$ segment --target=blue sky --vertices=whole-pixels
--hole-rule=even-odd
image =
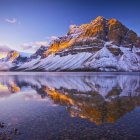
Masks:
[[[136,32],[140,36],[140,0],[0,0],[0,46],[9,46],[18,50],[23,50],[31,52],[37,50],[30,46],[38,46],[38,48],[40,44],[46,44],[52,37],[65,35],[68,31],[69,26],[72,24],[81,25],[79,24],[87,23],[94,19],[98,16],[103,16],[108,19],[109,18],[116,18],[128,27]]]

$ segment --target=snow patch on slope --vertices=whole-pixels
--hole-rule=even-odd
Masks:
[[[140,71],[140,57],[136,54],[132,52],[127,49],[121,48],[121,51],[124,53],[121,57],[118,63],[120,67],[120,69],[124,70],[125,71],[135,71],[133,70],[137,71]]]
[[[93,56],[91,59],[91,61],[86,64],[90,66],[88,67],[94,68],[92,69],[97,69],[102,71],[103,70],[107,71],[109,70],[113,71],[113,69],[118,69],[117,62],[117,58],[105,47],[104,47],[100,50],[94,55]]]
[[[8,62],[0,62],[0,71],[8,71],[9,69],[13,67],[12,63]]]

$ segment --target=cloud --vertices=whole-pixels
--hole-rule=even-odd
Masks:
[[[15,18],[10,18],[12,19],[7,18],[4,20],[8,23],[13,24],[17,23],[17,19]]]
[[[23,43],[25,44],[21,44],[20,46],[23,50],[27,50],[33,47],[31,44],[32,43]]]
[[[0,51],[3,52],[8,52],[10,50],[9,46],[5,45],[0,45]]]
[[[27,52],[33,53],[37,51],[41,46],[48,46],[49,45],[48,41],[38,41],[34,42],[31,42],[22,44],[20,47],[21,49]]]
[[[51,36],[51,38],[50,36],[51,40],[54,40],[59,38],[56,36]]]
[[[37,46],[48,46],[50,44],[46,41],[41,41],[39,42],[35,42],[34,45]]]
[[[58,39],[58,37],[56,36],[48,36],[44,38],[48,40],[48,42],[50,42],[54,40]]]
[[[34,53],[42,46],[49,46],[52,41],[56,39],[58,39],[58,37],[56,36],[48,36],[44,38],[47,40],[45,41],[38,41],[25,43],[21,44],[20,47],[21,50],[27,52]]]
[[[9,46],[7,45],[1,45],[0,43],[0,59],[6,57],[9,51],[11,50]]]

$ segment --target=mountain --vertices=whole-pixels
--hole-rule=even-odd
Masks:
[[[74,25],[71,25],[69,30],[67,34],[52,41],[49,47],[40,47],[38,51],[25,61],[19,64],[15,68],[15,63],[11,61],[11,65],[13,65],[12,69],[8,70],[27,71],[140,71],[140,37],[133,31],[129,29],[119,21],[113,18],[109,19],[105,19],[104,17],[100,16],[93,20],[89,23],[78,26]]]
[[[15,70],[18,66],[26,62],[27,62],[28,59],[30,54],[24,53],[19,52],[14,50],[9,49],[9,51],[8,51],[6,56],[1,59],[0,60],[0,70],[3,71]]]

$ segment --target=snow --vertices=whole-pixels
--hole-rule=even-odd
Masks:
[[[76,52],[76,54],[74,54],[68,53],[67,55],[63,55],[64,52],[65,54],[65,51],[60,54],[54,55],[56,54],[51,54],[45,58],[41,58],[41,56],[40,56],[35,59],[30,60],[27,62],[18,64],[17,66],[18,66],[17,70],[30,70],[41,69],[45,71],[59,71],[68,70],[66,71],[81,69],[81,70],[84,69],[104,71],[140,71],[140,56],[136,54],[138,53],[136,52],[140,52],[140,49],[138,48],[133,47],[132,51],[128,48],[122,47],[124,46],[119,47],[115,45],[111,45],[113,44],[110,42],[106,42],[103,48],[96,52],[84,52],[80,50],[84,49],[83,50],[91,47],[87,47],[81,46],[79,47],[75,46],[74,49]],[[14,67],[14,64],[11,62],[6,62],[6,60],[1,60],[0,63],[0,70],[8,70],[13,67]],[[123,54],[116,56],[109,50],[108,51],[107,45],[110,45],[110,47],[115,48],[120,48]],[[70,49],[67,49],[67,53],[68,51]],[[79,53],[78,51],[79,49]]]
[[[96,53],[95,54],[91,59],[90,57],[90,62],[87,62],[87,65],[92,68],[97,69],[101,69],[99,70],[104,71],[105,69],[103,68],[107,68],[106,69],[106,72],[108,67],[111,68],[117,68],[117,60],[115,56],[105,47],[104,47]]]
[[[8,71],[9,69],[13,67],[12,63],[8,62],[0,62],[0,71]]]
[[[120,48],[123,53],[123,55],[119,57],[119,58],[115,56],[105,47],[104,47],[95,53],[87,52],[80,52],[76,54],[69,54],[65,56],[53,55],[55,54],[50,55],[46,58],[42,59],[39,57],[23,64],[18,68],[20,69],[24,69],[29,70],[36,69],[38,68],[43,69],[46,71],[57,71],[81,69],[85,68],[86,69],[96,69],[102,71],[120,71],[118,70],[125,71],[139,71],[140,69],[140,57],[133,52],[129,52],[131,51],[127,48],[120,47]]]
[[[91,53],[87,53],[83,52],[84,53],[80,53],[73,55],[69,54],[69,55],[61,57],[58,55],[50,55],[46,58],[41,60],[39,64],[36,66],[32,68],[36,68],[35,67],[43,68],[47,71],[56,70],[59,68],[60,70],[71,69],[69,70],[75,69],[82,68],[84,61],[92,55]]]
[[[39,56],[37,59],[34,59],[28,62],[26,62],[19,67],[18,69],[27,69],[25,68],[29,69],[32,69],[32,66],[39,62],[40,58]]]
[[[120,67],[120,69],[123,69],[125,71],[140,71],[140,57],[136,54],[132,52],[128,49],[123,49],[125,48],[121,47],[121,51],[124,53],[121,57],[118,63]]]
[[[94,56],[94,58],[99,59],[104,57],[109,58],[109,57],[113,57],[113,54],[105,47],[102,48],[102,49],[97,52]]]
[[[104,46],[107,47],[105,46],[111,45],[112,42],[111,41],[109,42],[105,42]]]

